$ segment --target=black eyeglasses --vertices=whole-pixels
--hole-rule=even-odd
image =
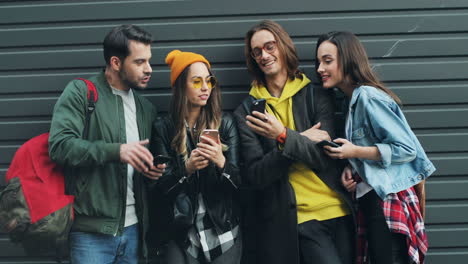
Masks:
[[[263,49],[264,50],[269,54],[273,53],[276,49],[277,45],[276,46],[276,41],[269,41],[264,44],[262,48],[259,48],[257,47],[252,50],[250,54],[255,59],[261,57]]]

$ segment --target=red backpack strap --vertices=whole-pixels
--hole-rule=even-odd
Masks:
[[[87,97],[88,101],[93,101],[91,102],[96,103],[98,100],[98,95],[97,90],[94,84],[90,81],[86,79],[82,78],[75,78],[84,81],[86,84],[88,89],[87,93]]]
[[[91,114],[92,114],[95,108],[95,104],[98,100],[98,95],[97,90],[94,84],[90,81],[86,79],[82,78],[75,78],[84,81],[86,84],[88,89],[87,94],[87,100],[88,102],[86,116],[84,130],[83,138],[86,139],[88,138],[89,126]]]

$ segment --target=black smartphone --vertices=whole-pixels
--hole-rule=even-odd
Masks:
[[[266,100],[262,98],[261,99],[257,99],[253,101],[252,102],[250,110],[250,111],[251,116],[253,111],[257,111],[261,113],[265,113]]]
[[[154,166],[157,166],[158,164],[162,164],[166,163],[171,160],[171,157],[166,156],[162,155],[156,155],[158,156],[154,157]]]
[[[322,148],[325,146],[338,147],[342,146],[338,143],[326,140],[323,140],[319,142],[318,141],[317,145]]]

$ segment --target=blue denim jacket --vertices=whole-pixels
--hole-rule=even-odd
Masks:
[[[390,193],[395,193],[411,187],[430,176],[436,169],[425,153],[421,145],[409,126],[398,104],[387,94],[381,90],[371,86],[360,86],[354,90],[350,101],[348,115],[345,128],[347,139],[357,146],[376,146],[381,154],[381,160],[377,161],[353,158],[349,160],[355,170],[375,191],[383,199]]]

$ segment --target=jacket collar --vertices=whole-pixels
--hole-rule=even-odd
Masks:
[[[351,99],[349,103],[349,107],[350,109],[353,108],[353,107],[356,103],[362,91],[362,86],[358,86],[360,87],[355,88],[352,95]]]

